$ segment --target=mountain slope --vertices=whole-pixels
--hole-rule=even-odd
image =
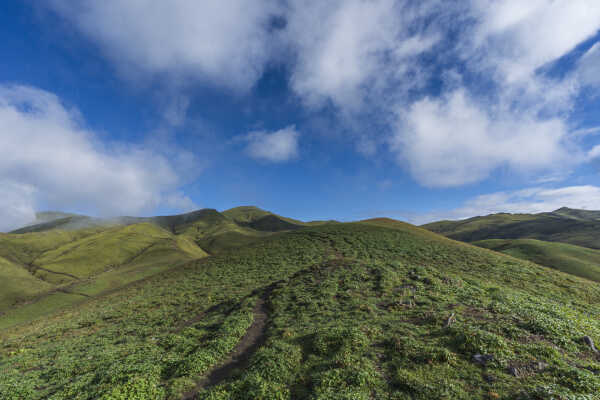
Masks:
[[[69,398],[136,399],[194,398],[203,399],[501,399],[597,398],[600,390],[600,361],[584,339],[600,340],[600,306],[600,287],[595,283],[468,244],[456,242],[408,224],[387,220],[374,220],[351,224],[333,224],[273,234],[219,255],[184,264],[119,291],[58,314],[0,332],[0,398],[13,399]]]
[[[533,239],[491,239],[474,242],[472,244],[482,247],[497,251],[522,259],[531,261],[540,265],[550,267],[568,273],[589,279],[600,282],[600,251],[583,247],[561,243],[553,242],[546,242]]]
[[[144,223],[134,225],[85,229],[72,231],[53,230],[33,233],[0,235],[0,313],[8,314],[0,325],[27,321],[83,301],[90,297],[101,295],[105,292],[114,290],[182,263],[204,257],[208,254],[184,236],[176,236],[154,224]]]
[[[551,213],[529,214],[495,214],[458,221],[443,221],[422,225],[427,229],[454,239],[469,242],[490,239],[535,239],[553,242],[562,242],[595,249],[600,249],[600,220],[597,216],[600,212],[583,210],[575,210],[563,208]]]

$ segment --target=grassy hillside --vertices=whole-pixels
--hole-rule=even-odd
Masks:
[[[204,257],[208,255],[192,241],[183,236],[176,236],[154,224],[144,223],[129,226],[99,227],[70,231],[54,230],[21,234],[0,234],[0,313],[4,314],[0,322],[0,327],[31,320],[71,305],[80,303],[90,297],[99,296],[108,291],[114,291],[124,286],[185,262]]]
[[[480,217],[476,217],[459,221],[442,221],[424,225],[424,228],[457,240],[472,242],[489,239],[536,239],[545,241],[566,243],[600,250],[600,212],[562,208],[551,213],[529,214],[496,214]]]
[[[531,239],[491,239],[472,243],[478,246],[501,252],[515,257],[527,260],[568,273],[600,282],[600,251],[562,243],[551,242],[547,242]]]
[[[130,286],[60,313],[0,332],[0,399],[181,399],[562,399],[595,399],[600,391],[600,359],[584,341],[585,336],[600,342],[600,286],[595,283],[484,249],[446,239],[427,231],[390,220],[374,220],[353,224],[336,224],[305,228],[264,237],[231,251],[183,264]]]
[[[35,277],[27,270],[20,266],[0,257],[0,285],[2,290],[0,290],[0,313],[10,307],[16,302],[39,295],[52,289],[52,285]]]

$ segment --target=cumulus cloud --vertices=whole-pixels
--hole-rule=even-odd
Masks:
[[[231,2],[212,0],[197,2],[179,0],[166,3],[148,1],[47,0],[47,4],[98,44],[128,76],[192,78],[244,92],[253,86],[270,63],[285,63],[290,73],[289,88],[311,107],[332,107],[343,116],[348,139],[355,141],[357,151],[373,157],[384,142],[420,183],[430,186],[456,186],[485,180],[495,169],[508,166],[511,171],[554,173],[546,170],[571,158],[575,163],[590,160],[597,150],[578,149],[568,125],[581,86],[598,87],[597,68],[600,62],[600,48],[596,45],[579,61],[576,71],[560,77],[546,75],[545,68],[597,33],[600,27],[600,3],[596,0],[472,0],[460,2],[392,0],[262,1],[243,0]],[[296,136],[286,136],[288,149],[266,152],[264,144],[271,134],[258,132],[246,150],[252,157],[272,161],[286,160],[296,155]],[[174,94],[165,116],[174,125],[182,124],[188,104]],[[273,16],[285,21],[274,28]]]
[[[135,77],[140,73],[151,76],[164,74],[178,78],[199,78],[238,90],[248,90],[260,76],[270,56],[269,27],[270,18],[279,11],[278,1],[272,0],[261,1],[245,0],[230,1],[210,0],[197,1],[179,0],[166,2],[147,0],[122,1],[118,0],[94,1],[50,0],[46,3],[50,8],[73,23],[76,27],[98,43],[126,76]]]
[[[30,221],[32,212],[39,204],[56,209],[75,209],[102,215],[113,215],[134,214],[154,209],[167,201],[174,204],[177,196],[176,188],[182,183],[176,170],[165,157],[152,149],[116,143],[109,145],[100,143],[94,133],[85,129],[77,112],[67,109],[55,95],[32,87],[18,86],[0,86],[0,147],[3,153],[0,159],[0,181],[3,191],[3,202],[0,208],[0,230],[5,230]],[[179,196],[179,204],[188,201],[184,196]]]
[[[271,133],[263,131],[252,132],[238,139],[248,143],[247,144],[245,151],[249,156],[256,159],[275,163],[288,161],[298,157],[298,140],[299,134],[293,125]]]
[[[440,39],[436,35],[421,31],[409,32],[409,19],[416,19],[419,10],[408,7],[408,3],[391,0],[380,0],[368,1],[358,0],[324,2],[319,0],[304,2],[292,2],[287,14],[288,20],[286,39],[292,44],[298,58],[292,74],[291,86],[310,105],[320,105],[329,100],[339,107],[356,109],[363,105],[370,90],[389,85],[385,80],[398,81],[406,76],[409,70],[418,68],[411,58],[431,48]]]
[[[442,220],[456,220],[496,213],[537,213],[553,211],[563,207],[592,210],[600,210],[600,187],[591,185],[571,186],[555,188],[534,187],[508,192],[499,192],[481,195],[466,201],[462,206],[453,210],[436,212],[409,217],[412,223],[421,224]]]
[[[563,121],[557,118],[542,120],[530,115],[498,110],[494,116],[473,101],[463,89],[459,89],[440,99],[426,98],[414,104],[406,111],[399,110],[400,119],[394,136],[391,141],[393,150],[397,151],[401,160],[405,160],[416,179],[424,185],[433,186],[455,186],[479,181],[487,177],[496,167],[507,166],[519,172],[539,171],[555,168],[559,164],[562,170],[571,162],[575,161],[576,155],[569,153],[564,143],[567,139],[568,130]]]

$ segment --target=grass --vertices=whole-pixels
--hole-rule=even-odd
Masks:
[[[98,296],[178,265],[208,255],[201,248],[184,236],[176,236],[154,224],[145,223],[127,226],[96,228],[72,231],[55,230],[35,233],[0,235],[0,313],[4,314],[0,321],[0,328],[24,322],[56,311],[64,307],[81,303],[91,297]]]
[[[442,234],[453,239],[469,242],[491,239],[536,239],[545,241],[566,243],[600,250],[600,237],[597,233],[600,229],[600,221],[597,217],[598,212],[582,210],[561,209],[551,213],[529,214],[494,214],[482,217],[476,217],[459,221],[442,221],[424,225],[423,227],[434,232]]]
[[[27,270],[1,257],[0,258],[0,282],[2,282],[2,291],[0,291],[0,310],[5,310],[13,305],[17,302],[40,294],[48,291],[52,289],[52,285],[32,276]]]
[[[600,251],[583,247],[561,243],[551,242],[547,242],[531,239],[491,239],[472,243],[478,246],[501,252],[518,258],[531,261],[536,263],[578,276],[600,282]]]
[[[260,296],[266,299],[269,318],[259,347],[249,357],[244,369],[232,371],[228,379],[198,392],[195,398],[214,399],[595,399],[600,391],[600,362],[582,339],[586,335],[600,342],[600,287],[595,283],[481,248],[443,238],[425,230],[389,220],[375,220],[352,224],[331,224],[270,235],[218,255],[182,264],[118,291],[31,322],[12,327],[0,332],[0,399],[178,399],[233,351],[253,322],[253,310]],[[475,353],[494,356],[484,367],[472,359]],[[446,327],[450,315],[455,322]]]

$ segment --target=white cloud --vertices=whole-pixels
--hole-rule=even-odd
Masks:
[[[570,163],[575,155],[568,152],[563,142],[567,139],[567,129],[564,123],[559,119],[540,120],[531,115],[516,113],[509,110],[496,110],[496,114],[491,114],[472,100],[463,89],[458,89],[442,99],[434,99],[426,98],[412,105],[407,111],[399,110],[400,118],[395,135],[392,140],[392,148],[398,153],[401,160],[406,160],[411,171],[420,183],[430,186],[456,186],[480,181],[485,178],[497,167],[507,166],[518,172],[544,171],[559,166],[562,170]]]
[[[477,0],[472,0],[472,14],[479,19],[472,39],[473,48],[484,53],[485,66],[498,68],[508,82],[530,79],[536,69],[564,55],[581,42],[595,34],[600,27],[600,3],[595,0]]]
[[[447,219],[454,220],[505,212],[510,213],[534,213],[549,212],[564,207],[592,210],[600,210],[600,187],[589,185],[582,186],[572,186],[557,188],[534,187],[510,192],[500,192],[478,196],[465,202],[463,206],[453,210],[436,212],[413,217],[411,222],[419,224]]]
[[[309,105],[318,106],[329,100],[339,107],[356,110],[363,105],[370,90],[388,86],[391,79],[397,83],[410,72],[419,68],[411,59],[431,48],[439,40],[436,35],[420,32],[408,33],[410,19],[416,18],[421,10],[417,7],[409,8],[406,2],[390,0],[375,0],[321,1],[316,0],[305,2],[292,2],[288,15],[287,40],[291,43],[297,55],[297,63],[294,67],[291,82],[292,87]],[[416,81],[405,79],[403,85],[409,87]],[[423,2],[422,7],[432,2]]]
[[[591,86],[600,87],[600,43],[597,43],[591,47],[579,61],[577,72],[579,78],[582,84]]]
[[[95,1],[49,0],[47,4],[50,8],[70,21],[89,37],[98,42],[126,76],[134,78],[140,73],[152,76],[159,74],[173,75],[178,79],[192,77],[240,90],[248,90],[260,76],[270,55],[268,33],[270,17],[279,10],[275,0],[260,1],[246,0],[227,1],[213,0],[192,1],[176,0],[167,2],[147,0],[111,0]]]
[[[16,86],[0,86],[0,146],[2,153],[0,160],[0,181],[6,190],[3,194],[11,203],[19,206],[0,207],[0,230],[9,229],[15,225],[11,220],[21,215],[20,221],[29,217],[34,207],[40,204],[53,209],[74,209],[102,215],[114,215],[133,214],[152,210],[165,202],[181,183],[178,173],[166,158],[151,149],[121,144],[105,145],[99,142],[94,133],[84,129],[77,113],[66,109],[55,95],[32,87]]]
[[[288,64],[291,89],[310,107],[334,106],[342,117],[347,139],[356,142],[356,150],[373,157],[386,136],[401,165],[407,165],[416,180],[428,186],[456,186],[485,180],[495,169],[505,167],[520,173],[555,174],[554,166],[589,161],[597,150],[578,149],[568,125],[581,85],[600,86],[597,70],[600,63],[600,47],[594,45],[578,64],[577,71],[560,78],[545,75],[543,68],[571,51],[579,44],[596,34],[600,26],[600,2],[594,0],[473,0],[462,2],[391,0],[296,0],[281,2],[276,0],[223,2],[219,0],[156,2],[150,0],[98,1],[47,0],[50,7],[99,44],[127,76],[167,77],[181,83],[191,78],[237,90],[249,90],[271,62]],[[252,157],[278,162],[296,156],[295,137],[288,137],[288,150],[262,146],[270,135],[262,131],[246,149]],[[184,121],[189,99],[173,92],[164,117],[175,126]],[[275,14],[287,20],[282,29],[271,29],[270,20]]]
[[[0,197],[0,232],[5,231],[13,230],[32,222],[36,219],[35,211],[35,206],[33,199],[36,191],[34,187],[28,185],[10,181],[0,181],[0,193],[3,193]]]
[[[262,131],[252,132],[238,139],[248,143],[245,150],[248,155],[253,158],[270,162],[284,162],[298,157],[298,139],[299,135],[294,126],[289,126],[285,128],[271,133]]]

